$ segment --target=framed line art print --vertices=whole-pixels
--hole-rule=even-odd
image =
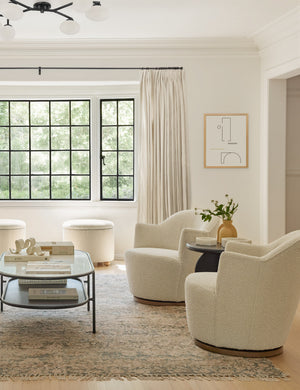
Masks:
[[[248,168],[248,114],[204,114],[204,168]]]

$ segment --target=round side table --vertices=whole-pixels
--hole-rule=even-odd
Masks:
[[[218,268],[219,260],[221,254],[225,248],[220,244],[210,246],[204,245],[198,245],[194,243],[186,243],[186,247],[190,250],[198,252],[203,253],[199,258],[195,268],[195,272],[217,272]]]

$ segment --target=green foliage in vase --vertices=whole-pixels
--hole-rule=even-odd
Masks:
[[[211,202],[214,206],[214,210],[207,209],[203,209],[200,213],[196,207],[195,212],[196,215],[201,215],[201,217],[203,221],[211,221],[212,217],[212,216],[216,216],[220,217],[224,220],[231,221],[234,214],[237,211],[238,207],[238,203],[235,203],[232,198],[230,198],[228,194],[225,194],[226,201],[223,203],[219,203],[219,201],[213,200]]]

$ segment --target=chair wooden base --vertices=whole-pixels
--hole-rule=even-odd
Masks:
[[[283,346],[274,349],[266,350],[243,350],[226,348],[218,347],[202,342],[196,339],[195,340],[195,344],[201,348],[215,353],[226,355],[242,357],[255,358],[270,357],[282,354],[283,350]]]
[[[183,300],[183,302],[165,301],[150,300],[141,298],[134,296],[134,300],[139,303],[156,306],[185,306],[185,302]]]
[[[98,267],[109,266],[110,266],[110,262],[97,262],[95,265]]]

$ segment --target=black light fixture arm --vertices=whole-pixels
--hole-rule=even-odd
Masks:
[[[10,0],[10,4],[11,3],[22,6],[24,8],[29,11],[29,10],[33,10],[31,9],[33,8],[27,5],[22,3],[15,0]],[[25,12],[24,10],[23,12]]]
[[[59,7],[52,9],[51,10],[51,5],[49,2],[45,1],[38,1],[34,3],[33,7],[31,7],[23,3],[16,0],[10,0],[10,3],[12,3],[20,6],[24,8],[23,13],[31,11],[37,11],[41,13],[50,12],[57,14],[69,20],[73,20],[73,18],[68,15],[61,12],[59,11],[61,10],[69,7],[74,4],[72,3],[74,2],[70,2]]]

